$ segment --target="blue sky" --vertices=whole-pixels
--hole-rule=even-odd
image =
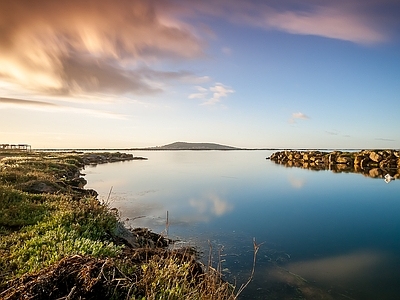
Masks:
[[[34,148],[126,148],[164,145],[175,141],[212,142],[242,147],[295,148],[400,148],[400,2],[395,0],[277,1],[206,0],[202,1],[168,0],[164,1],[124,0],[54,1],[0,0],[0,143],[29,143]]]

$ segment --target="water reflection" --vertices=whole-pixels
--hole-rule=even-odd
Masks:
[[[304,178],[296,177],[295,177],[291,175],[291,176],[288,178],[291,185],[293,187],[297,189],[300,189],[306,184],[306,180]]]
[[[286,266],[287,269],[292,272],[308,279],[309,280],[322,282],[326,284],[333,284],[348,283],[353,280],[358,280],[363,277],[377,270],[375,269],[384,261],[384,255],[381,253],[369,251],[363,251],[361,252],[343,254],[321,258],[292,263]]]
[[[384,177],[384,181],[387,183],[389,183],[393,180],[395,180],[395,177],[393,177],[389,174],[386,174]]]
[[[335,151],[331,152],[311,151],[298,151],[286,150],[273,153],[269,158],[277,164],[281,164],[287,167],[297,167],[315,171],[328,170],[332,171],[336,173],[347,172],[359,173],[365,176],[375,178],[384,178],[385,182],[388,183],[393,180],[400,177],[400,151],[392,150],[363,150],[359,152],[347,152]]]
[[[169,212],[169,237],[188,241],[200,247],[207,257],[209,240],[215,249],[224,248],[224,269],[231,280],[240,284],[246,281],[251,270],[253,259],[252,237],[263,243],[258,254],[255,278],[242,295],[243,299],[277,299],[393,299],[400,294],[400,240],[398,236],[400,229],[400,181],[396,180],[388,185],[376,180],[371,180],[351,173],[338,175],[331,172],[311,172],[302,168],[286,168],[265,159],[270,153],[261,151],[201,152],[151,152],[134,154],[147,157],[148,161],[139,161],[102,165],[85,170],[88,187],[97,190],[102,198],[106,200],[112,185],[111,206],[118,208],[124,221],[128,217],[127,224],[133,227],[148,227],[159,234],[166,228],[166,212]],[[372,168],[367,174],[380,174]],[[283,292],[287,297],[281,297]]]
[[[213,193],[199,199],[190,199],[189,204],[195,209],[197,213],[204,216],[205,221],[209,219],[210,215],[221,216],[225,214],[233,209],[233,205],[224,200],[215,193]]]

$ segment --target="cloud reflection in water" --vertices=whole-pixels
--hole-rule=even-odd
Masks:
[[[306,183],[306,180],[304,178],[300,178],[296,177],[298,178],[291,176],[289,176],[288,179],[290,183],[290,185],[294,188],[299,189],[303,187]]]
[[[328,284],[332,284],[332,282],[345,283],[355,279],[364,277],[366,274],[370,274],[376,267],[382,263],[385,258],[383,254],[381,253],[370,251],[361,251],[359,252],[349,253],[340,255],[293,263],[286,266],[287,269],[292,272],[310,280],[314,280],[318,282],[323,282]]]
[[[217,194],[211,193],[200,199],[191,199],[189,202],[191,207],[195,208],[199,214],[204,214],[206,219],[211,215],[217,216],[221,216],[233,210],[233,206],[225,200],[221,199]]]

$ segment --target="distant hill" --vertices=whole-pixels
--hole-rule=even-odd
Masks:
[[[238,150],[241,148],[239,148],[223,145],[212,143],[197,143],[179,142],[175,142],[170,144],[162,146],[152,148],[152,149],[163,150]]]

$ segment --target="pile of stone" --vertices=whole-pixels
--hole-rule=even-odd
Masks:
[[[299,167],[316,170],[330,170],[340,172],[355,172],[362,173],[371,177],[378,177],[382,178],[384,175],[389,174],[395,178],[400,178],[400,151],[396,150],[364,150],[357,152],[349,152],[335,151],[331,152],[313,151],[306,151],[286,150],[273,153],[268,159],[270,159],[276,163],[285,165],[289,167]]]
[[[139,159],[145,159],[147,158],[133,156],[133,154],[116,152],[104,152],[100,153],[87,153],[83,154],[82,159],[83,157],[83,163],[86,165],[93,165],[106,163],[124,161]]]

